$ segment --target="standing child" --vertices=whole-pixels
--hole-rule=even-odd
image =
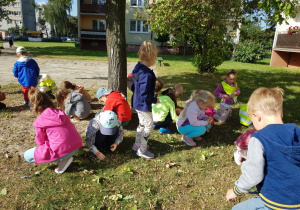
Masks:
[[[28,91],[32,88],[30,87],[35,87],[37,86],[38,78],[40,70],[38,65],[35,60],[28,57],[28,53],[26,48],[21,46],[17,48],[16,53],[18,58],[19,58],[15,64],[13,70],[14,76],[19,79],[18,80],[22,87],[22,91],[24,96],[24,104],[28,105],[29,104]]]
[[[65,111],[65,113],[69,116],[74,118],[70,119],[74,122],[81,120],[79,119],[84,119],[88,117],[91,111],[91,107],[90,105],[82,94],[74,90],[62,88],[59,88],[56,93],[56,96],[58,104],[61,109]]]
[[[137,127],[136,138],[135,142],[132,148],[135,151],[137,151],[137,155],[141,157],[148,158],[154,158],[154,154],[147,150],[147,142],[149,138],[150,134],[153,129],[152,106],[153,103],[159,103],[159,100],[154,96],[156,77],[153,71],[149,68],[155,64],[155,60],[157,55],[157,50],[155,45],[148,41],[144,41],[139,50],[138,55],[140,61],[135,67],[132,72],[134,79],[133,107],[137,112],[139,120],[139,126]]]
[[[56,109],[53,103],[47,94],[39,91],[34,87],[29,93],[29,97],[33,108],[33,112],[39,116],[32,125],[35,126],[36,134],[35,141],[39,146],[29,149],[24,154],[25,161],[37,163],[51,162],[55,161],[58,162],[58,166],[55,170],[56,173],[61,174],[66,170],[73,160],[73,155],[76,154],[79,148],[82,147],[82,140],[74,125],[70,121],[63,111]]]
[[[240,93],[240,90],[236,83],[237,73],[234,69],[230,69],[226,74],[224,81],[220,83],[214,93],[215,97],[220,98],[221,98],[220,109],[221,110],[217,110],[215,116],[214,114],[214,119],[222,123],[224,122],[230,117],[232,110],[233,105],[237,102],[237,97]]]
[[[183,111],[181,112],[176,124],[179,132],[180,133],[185,135],[181,138],[187,145],[192,146],[196,146],[196,143],[192,140],[199,140],[203,139],[200,136],[204,134],[211,126],[212,121],[213,121],[212,117],[205,116],[205,111],[209,106],[213,107],[215,102],[215,98],[210,92],[203,90],[199,91],[194,91],[191,96],[190,100],[186,101]]]
[[[128,124],[131,119],[132,113],[131,109],[126,99],[125,95],[121,92],[117,91],[107,90],[106,88],[102,87],[97,90],[97,98],[98,98],[100,102],[104,102],[105,104],[103,111],[104,109],[104,111],[108,110],[113,111],[118,115],[118,119],[121,123],[121,126],[124,126]]]
[[[103,150],[110,151],[115,151],[117,147],[123,140],[124,133],[117,116],[114,111],[101,111],[96,114],[95,118],[91,120],[88,126],[86,133],[86,145],[94,155],[96,155],[97,159],[102,160],[106,157],[103,153]]]
[[[257,132],[251,136],[248,147],[247,159],[242,165],[242,174],[239,179],[235,182],[235,187],[227,191],[226,200],[230,201],[235,198],[249,192],[255,185],[259,193],[259,196],[240,203],[233,207],[234,210],[241,209],[300,209],[300,184],[299,180],[300,164],[300,128],[295,124],[283,124],[282,118],[283,116],[283,90],[280,88],[266,88],[262,87],[253,92],[249,99],[247,109],[248,114]]]

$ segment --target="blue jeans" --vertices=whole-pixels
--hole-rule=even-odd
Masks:
[[[258,196],[238,204],[233,207],[232,210],[269,210],[269,208],[263,204],[262,200],[261,200],[260,196]]]
[[[35,147],[30,149],[26,151],[25,150],[24,157],[27,162],[29,162],[34,163],[35,161],[34,156],[34,152],[36,148],[37,147]],[[57,162],[61,161],[65,159],[67,159],[71,157],[77,153],[79,149],[78,149],[74,151],[54,161],[51,162]]]
[[[204,134],[208,128],[212,127],[211,126],[210,124],[205,126],[193,126],[189,124],[190,125],[187,125],[180,127],[177,128],[179,133],[186,135],[188,138],[192,138],[200,136]]]

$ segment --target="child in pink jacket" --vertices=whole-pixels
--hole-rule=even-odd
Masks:
[[[35,141],[39,146],[27,150],[24,154],[25,161],[37,163],[51,162],[55,161],[58,162],[58,166],[55,170],[56,173],[60,174],[64,172],[69,166],[73,160],[73,156],[78,150],[82,145],[82,140],[74,125],[71,122],[69,118],[62,110],[56,109],[53,103],[49,97],[46,93],[39,92],[39,89],[34,88],[29,91],[29,98],[31,103],[33,107],[33,112],[39,116],[32,125],[35,126],[36,134]]]

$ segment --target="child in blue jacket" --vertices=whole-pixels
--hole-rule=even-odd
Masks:
[[[247,108],[247,112],[257,132],[251,135],[248,146],[247,159],[241,166],[242,174],[236,182],[233,189],[228,190],[226,197],[228,201],[249,192],[255,185],[260,195],[238,204],[231,209],[235,210],[256,209],[300,209],[300,184],[299,180],[300,164],[300,129],[296,124],[290,123],[284,124],[282,120],[283,114],[283,90],[280,88],[265,88],[261,87],[253,92],[248,102]]]
[[[14,65],[13,72],[15,77],[18,78],[18,82],[21,84],[24,97],[24,104],[28,105],[29,103],[28,93],[31,88],[31,87],[35,87],[37,86],[38,78],[40,71],[39,67],[37,63],[34,59],[31,59],[28,55],[27,49],[25,47],[19,46],[16,51],[17,57],[19,58],[15,64]]]
[[[135,67],[132,72],[132,75],[134,79],[133,107],[137,112],[139,120],[139,125],[137,129],[135,142],[132,148],[135,151],[137,151],[137,155],[141,157],[148,158],[154,158],[154,154],[148,151],[147,144],[148,139],[153,128],[152,104],[159,103],[158,98],[154,97],[156,77],[153,71],[149,68],[155,64],[155,60],[157,55],[157,50],[155,45],[148,41],[145,41],[141,46],[139,50],[138,55],[140,61]]]

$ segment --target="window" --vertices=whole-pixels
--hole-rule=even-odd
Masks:
[[[7,20],[7,24],[12,24],[12,20]]]
[[[102,20],[93,20],[92,23],[92,29],[96,31],[106,31],[106,21],[101,19]]]
[[[95,5],[104,5],[106,2],[106,0],[92,0],[92,4]]]
[[[22,25],[22,21],[16,21],[14,22],[18,25]]]
[[[130,22],[130,32],[141,33],[148,33],[149,31],[149,25],[145,23],[147,23],[147,21],[139,20],[133,20],[131,21]]]
[[[142,7],[147,6],[147,0],[130,0],[130,6],[135,7]]]
[[[20,3],[13,3],[13,7],[20,7]]]
[[[18,11],[17,13],[16,11],[14,15],[17,16],[21,16],[21,12]]]

